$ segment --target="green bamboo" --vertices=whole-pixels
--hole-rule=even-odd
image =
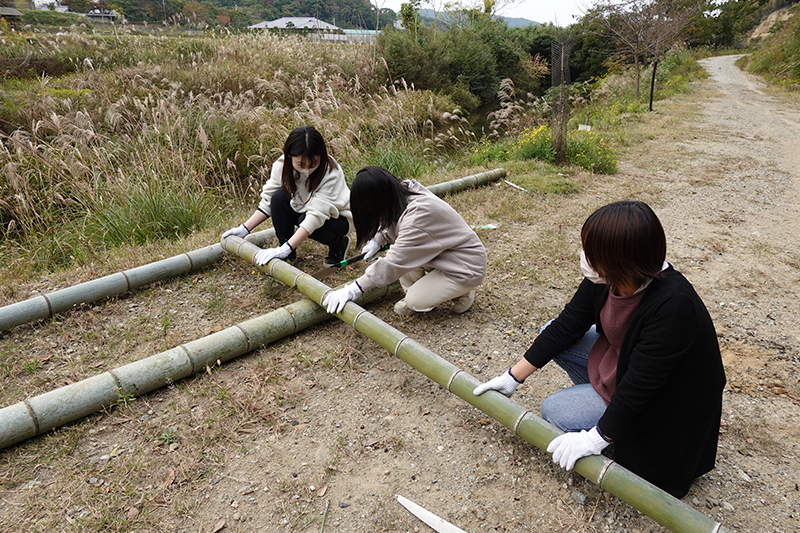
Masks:
[[[220,260],[223,256],[222,247],[218,244],[209,246],[79,284],[12,304],[0,308],[0,331],[5,331],[22,324],[50,317],[69,310],[79,305],[91,303],[110,297],[125,293],[163,279],[181,275],[204,268]],[[248,240],[263,246],[274,239],[274,229],[270,229],[247,236]]]
[[[200,249],[93,280],[46,294],[38,295],[29,299],[0,308],[0,331],[5,331],[22,324],[50,317],[74,308],[79,305],[91,303],[131,291],[160,280],[201,269],[220,260],[223,256],[221,244],[215,244]],[[505,169],[498,169],[427,187],[435,194],[441,196],[501,179],[506,175]],[[248,235],[245,239],[262,247],[274,239],[274,229],[270,229]]]
[[[295,303],[169,350],[0,409],[0,449],[13,445],[41,434],[51,429],[70,423],[118,402],[121,397],[142,395],[242,355],[332,317],[325,310],[310,300],[303,299]],[[372,301],[397,288],[399,283],[387,287],[375,289],[362,296],[363,301]],[[250,244],[256,251],[260,248]]]
[[[501,394],[493,391],[477,396],[472,393],[480,381],[362,308],[357,301],[347,303],[336,316],[450,392],[458,396],[508,428],[532,445],[545,450],[552,439],[562,432],[525,408]],[[693,508],[602,455],[581,458],[573,469],[603,489],[631,505],[660,524],[677,533],[730,533],[726,528]],[[263,270],[320,304],[329,290],[319,281],[279,260],[271,260]],[[224,245],[226,249],[251,262],[258,248],[235,237],[229,237]]]

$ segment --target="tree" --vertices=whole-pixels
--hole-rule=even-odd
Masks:
[[[691,25],[700,9],[700,4],[689,4],[675,0],[661,0],[650,5],[649,16],[650,22],[645,31],[645,40],[653,68],[651,82],[649,108],[652,112],[653,97],[657,66],[665,54],[673,45],[677,43],[682,32]]]
[[[700,5],[692,0],[602,0],[585,15],[609,34],[617,43],[621,50],[629,56],[634,64],[636,83],[635,87],[637,99],[640,93],[640,84],[642,65],[649,59],[655,64],[667,49],[676,43],[679,36],[696,18]]]
[[[419,11],[421,0],[410,0],[407,2],[401,4],[400,11],[400,15],[403,27],[409,30],[413,30],[416,37],[416,33],[419,26]]]

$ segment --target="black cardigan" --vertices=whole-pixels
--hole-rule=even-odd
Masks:
[[[670,266],[663,272],[663,276],[651,282],[631,320],[622,343],[618,360],[615,392],[598,424],[602,433],[613,440],[616,462],[677,497],[685,496],[693,480],[714,468],[722,405],[722,391],[726,380],[715,330],[709,313],[689,282]],[[607,298],[609,288],[584,279],[572,299],[560,314],[537,338],[524,356],[535,367],[541,367],[584,335],[594,323],[601,333],[600,311]]]

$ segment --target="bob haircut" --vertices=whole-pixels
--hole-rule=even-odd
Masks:
[[[356,246],[360,248],[375,236],[377,232],[387,228],[397,221],[405,210],[408,204],[408,197],[415,193],[410,192],[401,181],[388,171],[382,168],[374,166],[369,166],[360,170],[356,175],[351,186],[350,203],[357,239]]]
[[[288,197],[292,198],[297,191],[297,187],[291,157],[301,157],[304,164],[312,162],[314,158],[319,158],[319,166],[309,177],[309,191],[312,192],[316,190],[329,168],[338,168],[337,163],[328,155],[326,145],[322,136],[313,126],[305,125],[294,129],[288,136],[283,147],[284,163],[281,178],[281,186]]]
[[[626,284],[642,285],[648,279],[660,277],[666,254],[666,240],[663,228],[659,220],[651,208],[642,201],[619,201],[599,208],[588,217],[581,230],[582,245],[588,261],[597,272],[606,279],[610,285],[618,286]]]

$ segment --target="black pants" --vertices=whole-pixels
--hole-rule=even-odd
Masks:
[[[270,205],[273,228],[280,244],[286,243],[294,233],[296,228],[305,218],[305,213],[298,213],[292,209],[289,199],[282,189],[278,189],[271,197]],[[339,244],[349,231],[349,220],[345,217],[341,216],[334,219],[328,219],[323,226],[314,231],[309,237],[324,245],[330,246]]]

